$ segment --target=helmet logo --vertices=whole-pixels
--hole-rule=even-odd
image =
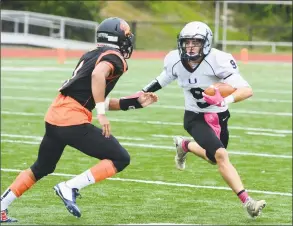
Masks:
[[[131,32],[130,33],[130,28],[128,24],[124,21],[122,21],[124,20],[120,21],[120,28],[123,32],[124,30],[125,36],[126,36],[130,34]]]

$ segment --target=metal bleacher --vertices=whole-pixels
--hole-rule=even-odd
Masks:
[[[61,48],[75,50],[87,50],[92,48],[96,40],[96,30],[98,26],[98,22],[96,22],[52,15],[38,13],[25,11],[1,10],[1,46],[6,45],[23,45],[50,48]]]

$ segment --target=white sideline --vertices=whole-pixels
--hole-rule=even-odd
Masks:
[[[136,179],[120,178],[116,177],[114,178],[107,178],[107,180],[120,181],[127,182],[131,182],[148,184],[152,184],[169,186],[184,187],[195,188],[204,189],[223,190],[231,191],[230,187],[214,186],[197,185],[189,184],[175,183],[159,181],[144,180]],[[287,196],[292,197],[292,193],[277,192],[271,191],[253,190],[247,189],[247,191],[253,193],[257,193],[271,195]],[[49,175],[56,176],[58,176],[73,177],[77,175],[73,174],[57,173],[53,173]],[[22,170],[17,169],[13,169],[1,168],[1,171],[8,172],[21,172]]]
[[[176,122],[172,122],[152,121],[147,121],[133,120],[114,118],[108,118],[112,121],[118,122],[133,123],[145,124],[160,125],[166,125],[183,126],[183,123]],[[257,128],[249,127],[233,126],[229,126],[229,129],[240,130],[254,131],[267,132],[281,133],[288,134],[292,134],[292,131],[290,130],[279,130],[273,129]],[[37,116],[44,117],[44,113],[35,113],[23,112],[5,111],[1,111],[1,115],[10,115],[29,116]]]
[[[249,152],[242,151],[228,150],[228,153],[234,155],[253,156],[264,157],[273,158],[292,159],[292,156],[286,155],[280,155],[264,153],[254,153],[253,151]],[[126,146],[133,147],[150,148],[157,149],[161,149],[174,152],[174,147],[170,146],[159,145],[145,144],[122,142],[120,142],[121,145]],[[38,145],[41,143],[39,142],[31,141],[21,140],[1,139],[1,143],[18,143],[25,144]],[[20,135],[13,135],[9,137],[18,137],[22,135]],[[39,141],[40,138],[41,137],[37,137]]]

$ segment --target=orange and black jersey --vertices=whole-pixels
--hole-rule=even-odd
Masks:
[[[80,59],[73,73],[71,78],[65,81],[62,86],[59,90],[62,95],[71,97],[78,102],[84,107],[90,111],[94,109],[95,103],[92,93],[91,86],[92,73],[95,67],[99,62],[104,61],[111,67],[111,73],[106,79],[106,84],[105,97],[110,93],[121,76],[128,68],[126,61],[118,50],[111,47],[106,46],[102,47],[98,47],[95,49],[84,54]]]

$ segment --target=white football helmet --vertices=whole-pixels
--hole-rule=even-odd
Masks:
[[[202,22],[196,21],[186,24],[178,36],[177,42],[178,44],[178,48],[181,59],[189,60],[193,60],[193,61],[205,56],[211,51],[213,35],[211,30],[208,25]],[[203,40],[203,44],[198,54],[193,55],[189,55],[186,53],[185,44],[184,44],[186,39],[201,39]]]

